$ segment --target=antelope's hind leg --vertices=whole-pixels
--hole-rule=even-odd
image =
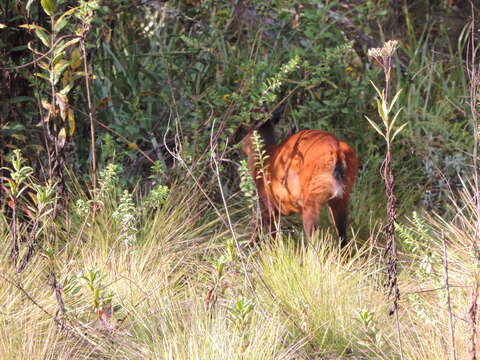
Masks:
[[[328,202],[338,234],[341,240],[341,246],[344,247],[348,244],[347,228],[348,222],[348,217],[349,197],[345,196],[342,198],[337,198],[329,200]]]
[[[302,219],[304,231],[306,239],[310,239],[316,226],[317,225],[322,205],[328,200],[326,191],[320,194],[313,194],[308,198],[303,207],[302,214]]]

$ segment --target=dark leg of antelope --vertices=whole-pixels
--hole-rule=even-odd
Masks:
[[[304,231],[305,238],[307,241],[311,238],[319,217],[320,211],[320,206],[325,200],[323,194],[322,196],[313,196],[306,201],[302,213],[302,219]]]
[[[348,244],[347,230],[348,218],[348,211],[349,201],[348,196],[347,198],[335,199],[330,200],[328,203],[332,213],[335,224],[338,234],[341,240],[341,246],[344,247]]]

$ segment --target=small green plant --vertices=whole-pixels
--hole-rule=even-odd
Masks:
[[[47,233],[48,226],[53,224],[53,219],[47,216],[55,210],[55,203],[57,199],[56,194],[56,185],[49,182],[45,185],[42,185],[34,183],[31,184],[32,191],[27,192],[30,198],[28,202],[26,202],[24,211],[30,216],[30,230],[28,235],[26,238],[26,251],[16,272],[20,272],[25,269],[33,254],[35,247],[39,247],[41,245],[40,236]]]
[[[220,257],[215,259],[212,263],[213,266],[215,271],[215,277],[217,282],[220,281],[224,273],[224,270],[225,266],[228,262],[227,258],[224,256],[220,256]]]
[[[153,186],[147,195],[144,200],[144,204],[147,209],[156,209],[160,208],[164,205],[170,194],[170,190],[168,186],[164,185],[163,181],[165,176],[165,164],[158,160],[153,163],[151,167],[151,174],[148,178],[152,181]]]
[[[112,215],[115,220],[119,223],[120,227],[120,236],[119,238],[125,245],[130,246],[136,244],[136,235],[138,231],[137,227],[138,219],[137,220],[138,211],[133,200],[132,195],[128,190],[124,190],[123,194],[120,200],[118,207]]]
[[[405,250],[413,254],[418,254],[425,246],[431,238],[429,231],[425,227],[425,223],[423,219],[419,217],[418,213],[414,211],[412,214],[412,221],[414,225],[415,230],[401,223],[395,223],[395,229],[401,240],[403,246]]]
[[[25,240],[27,249],[17,271],[21,272],[26,266],[33,254],[35,244],[38,240],[39,236],[44,229],[46,223],[45,219],[54,209],[56,198],[56,184],[49,182],[45,185],[38,184],[33,176],[33,170],[30,166],[26,165],[26,159],[24,159],[20,150],[14,150],[10,159],[11,167],[4,167],[0,170],[4,170],[9,175],[1,178],[2,182],[1,186],[8,198],[7,204],[11,210],[10,222],[11,244],[10,258],[13,263],[16,263],[19,253],[21,240]],[[29,229],[27,235],[25,235],[25,229]],[[27,217],[21,217],[23,213]]]
[[[107,133],[100,136],[100,165],[105,166],[110,162],[114,162],[116,158],[118,161],[117,154],[117,144],[115,140],[111,134]]]
[[[375,319],[375,313],[365,308],[357,310],[357,318],[360,323],[363,330],[366,336],[366,339],[359,342],[360,346],[364,346],[367,348],[376,348],[381,349],[385,344],[384,336],[382,331],[378,329]]]
[[[94,311],[99,311],[102,300],[101,297],[101,287],[100,285],[101,277],[98,270],[94,269],[88,269],[85,275],[80,276],[80,280],[84,283],[85,286],[89,291],[91,298],[90,302],[91,306]]]
[[[112,302],[114,295],[113,293],[104,294],[105,287],[102,282],[103,278],[98,269],[88,269],[85,274],[70,278],[68,282],[69,290],[73,293],[78,293],[79,289],[77,285],[77,280],[84,284],[89,293],[91,309],[97,313],[103,309],[107,308],[112,306]],[[113,310],[116,311],[121,307],[119,305],[113,307]]]
[[[56,189],[56,184],[50,183],[52,182],[47,182],[47,185],[33,184],[32,185],[33,192],[29,193],[33,205],[28,205],[28,209],[35,214],[35,218],[43,217],[49,214],[53,211],[53,204],[55,203],[56,197],[55,193]]]
[[[119,190],[120,175],[123,170],[121,166],[115,163],[109,163],[106,167],[99,172],[98,187],[92,190],[92,198],[88,199],[80,198],[75,201],[74,210],[80,217],[85,219],[87,225],[91,227],[91,223],[88,220],[90,215],[93,215],[93,211],[94,207],[99,208],[103,207],[105,204],[109,202],[110,198],[116,199]]]
[[[262,178],[268,182],[267,174],[268,166],[267,161],[269,157],[266,150],[265,151],[265,146],[263,140],[258,132],[259,131],[254,131],[252,135],[252,140],[254,148],[255,160],[255,166],[257,170],[257,179],[262,179]]]
[[[413,212],[412,217],[410,221],[410,225],[406,225],[399,223],[395,223],[395,229],[401,241],[401,244],[405,250],[415,257],[417,266],[412,267],[416,277],[425,280],[429,279],[441,281],[441,268],[442,258],[437,252],[433,251],[435,242],[433,233],[427,226],[425,221],[417,212]]]
[[[251,313],[254,309],[255,303],[242,296],[240,296],[233,306],[229,307],[231,318],[235,325],[243,334],[250,321],[251,317]]]
[[[257,205],[258,197],[256,186],[253,178],[252,177],[249,169],[246,160],[241,160],[239,169],[240,179],[240,189],[247,201],[247,205],[249,208],[253,208]]]
[[[123,170],[121,166],[115,163],[109,163],[106,168],[100,171],[99,176],[99,184],[98,193],[94,195],[98,199],[100,199],[107,194],[109,194],[115,190],[119,182],[119,176]]]
[[[24,166],[26,161],[23,157],[21,152],[19,149],[15,149],[10,159],[12,167],[3,167],[2,170],[6,170],[9,174],[9,177],[4,177],[3,180],[6,181],[7,185],[4,189],[12,201],[20,198],[24,191],[28,190],[32,177],[33,173],[33,169],[29,166]]]
[[[164,176],[165,172],[165,164],[158,160],[156,160],[152,165],[150,169],[151,173],[148,178],[154,182],[160,182],[160,179]]]
[[[90,201],[82,199],[77,199],[74,207],[76,213],[82,218],[89,216],[90,212]]]
[[[260,88],[260,93],[261,95],[257,101],[259,105],[265,103],[274,103],[277,99],[276,91],[280,88],[286,79],[287,75],[298,69],[300,62],[300,56],[296,55],[281,67],[279,72],[276,73],[273,77],[269,78],[265,81]]]
[[[81,293],[82,285],[80,284],[81,274],[75,274],[65,278],[62,284],[62,287],[65,295],[69,297],[75,297]]]
[[[170,189],[166,186],[161,184],[156,184],[150,191],[145,199],[145,206],[148,208],[153,209],[157,209],[164,205],[166,201],[167,200],[170,193]]]

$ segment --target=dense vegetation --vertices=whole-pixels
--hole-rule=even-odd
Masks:
[[[478,171],[479,45],[478,4],[464,0],[407,0],[255,1],[5,0],[0,5],[0,243],[0,359],[38,359],[475,359],[477,353],[480,243],[480,197]],[[258,227],[258,200],[238,145],[248,124],[265,122],[276,109],[284,109],[277,130],[280,139],[303,128],[326,129],[351,144],[358,152],[362,166],[352,195],[350,245],[342,250],[325,210],[318,235],[305,244],[298,218],[282,219],[282,230],[272,239]],[[400,42],[392,58],[389,96],[382,99],[386,76],[370,51],[395,38]],[[393,175],[385,193],[385,154],[392,156]],[[388,259],[389,235],[395,235],[396,249],[394,273]],[[259,236],[263,245],[252,248],[243,246]],[[397,285],[400,297],[390,294]],[[392,104],[390,115],[382,105]],[[389,230],[395,219],[395,234]]]

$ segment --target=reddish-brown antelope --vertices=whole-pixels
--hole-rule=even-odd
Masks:
[[[243,140],[242,149],[248,157],[248,166],[255,181],[259,197],[263,224],[271,231],[275,225],[275,217],[281,214],[286,216],[295,213],[302,214],[303,227],[306,237],[311,236],[319,216],[322,205],[328,202],[343,247],[347,244],[347,230],[349,201],[351,192],[356,179],[358,168],[358,161],[355,151],[346,143],[340,140],[329,132],[317,130],[304,130],[290,136],[279,144],[275,146],[275,135],[272,121],[268,121],[257,130],[261,136],[264,143],[266,152],[264,157],[263,170],[258,169],[258,155],[253,142],[253,128]]]

